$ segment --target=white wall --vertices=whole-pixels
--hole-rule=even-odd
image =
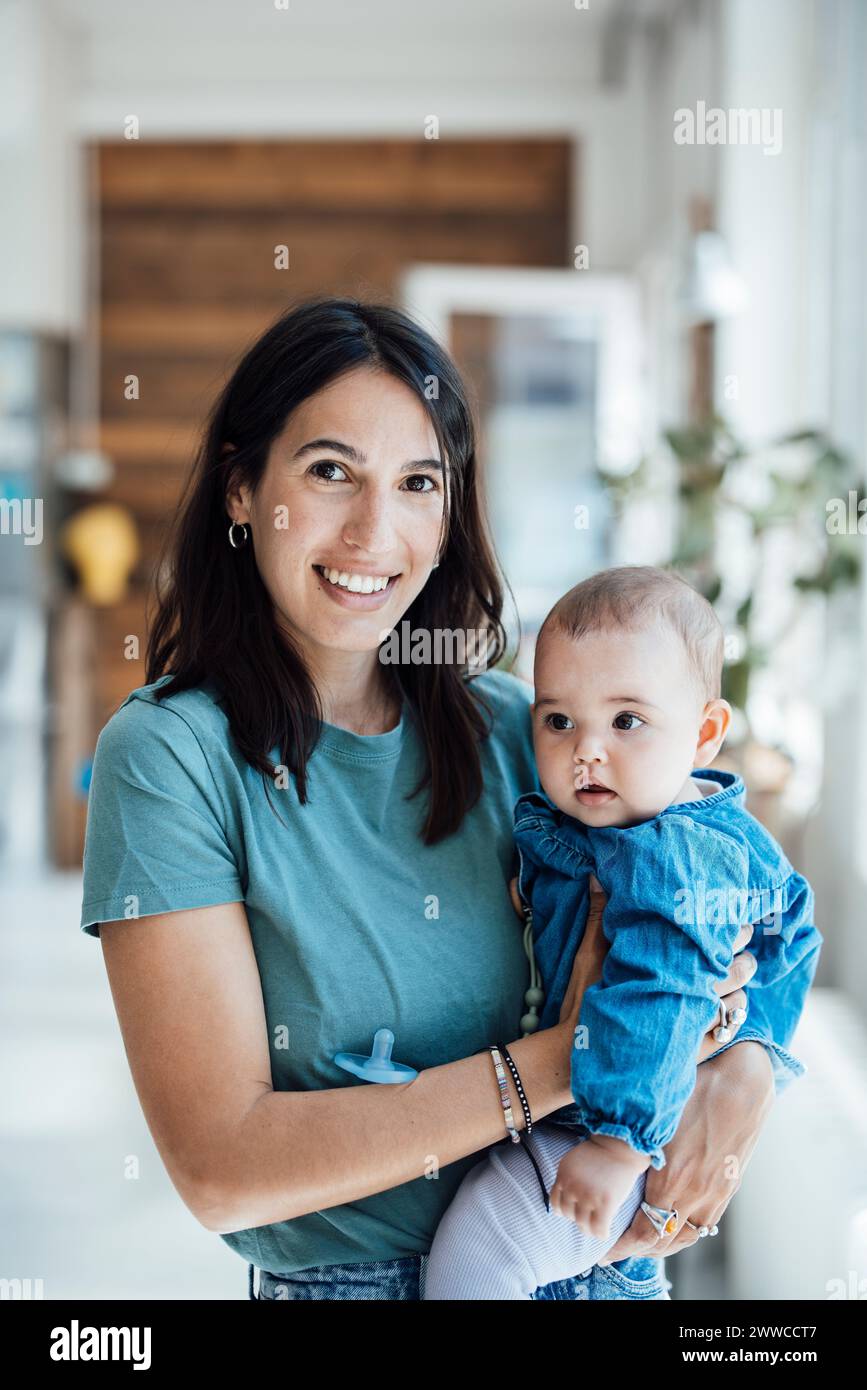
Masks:
[[[809,266],[806,192],[809,168],[809,132],[813,95],[811,52],[813,13],[812,0],[764,0],[760,6],[747,0],[727,0],[721,9],[722,108],[780,107],[782,114],[782,150],[769,156],[758,145],[719,146],[719,227],[728,243],[732,258],[748,286],[750,302],[745,312],[725,323],[719,336],[718,370],[721,377],[734,372],[738,380],[738,398],[728,403],[728,414],[744,437],[760,440],[792,428],[808,410],[810,355],[807,331],[808,296],[805,289]]]
[[[744,0],[726,0],[722,33],[726,106],[777,106],[783,111],[783,150],[778,156],[764,156],[760,148],[732,147],[721,150],[719,219],[733,258],[747,281],[752,303],[746,313],[723,326],[717,372],[736,375],[739,391],[726,408],[742,437],[758,443],[802,425],[823,428],[864,467],[867,424],[867,282],[863,254],[867,206],[867,99],[863,82],[863,56],[867,48],[867,14],[861,0],[763,0],[761,7]],[[807,827],[805,867],[816,890],[826,942],[820,967],[822,981],[846,985],[854,997],[867,998],[867,971],[861,930],[867,866],[858,844],[867,829],[867,763],[861,738],[852,735],[867,713],[862,678],[858,695],[854,672],[841,667],[841,621],[850,623],[848,644],[851,667],[865,671],[867,601],[850,599],[834,606],[827,649],[804,654],[800,676],[824,703],[824,760],[819,813]]]
[[[0,326],[64,335],[80,322],[82,299],[82,237],[83,197],[78,144],[72,128],[70,93],[75,49],[64,26],[56,21],[51,11],[31,0],[7,0],[0,9],[0,186],[4,191],[3,215],[0,219]]]

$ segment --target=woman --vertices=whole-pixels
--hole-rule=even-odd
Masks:
[[[503,655],[502,588],[482,519],[471,416],[460,376],[444,351],[400,311],[324,298],[287,312],[251,347],[217,401],[178,521],[148,651],[147,684],[131,694],[102,731],[95,756],[88,817],[82,928],[100,937],[127,1054],[153,1139],[184,1203],[248,1262],[261,1270],[259,1297],[415,1299],[435,1226],[468,1169],[505,1134],[500,1090],[487,1045],[506,1038],[535,1122],[569,1102],[569,1054],[584,988],[598,976],[605,944],[597,925],[586,934],[559,1026],[519,1038],[528,970],[512,902],[512,806],[519,793],[536,786],[527,686],[502,671],[382,660],[393,628],[489,633],[488,667]],[[706,1038],[698,1084],[664,1167],[649,1180],[647,1201],[680,1209],[678,1233],[659,1239],[643,1212],[614,1250],[618,1262],[537,1292],[536,1298],[667,1297],[661,1256],[693,1242],[695,1226],[716,1222],[736,1187],[723,1158],[748,1158],[774,1090],[775,1045],[744,1028],[723,1051]],[[395,1033],[394,1060],[417,1069],[417,1079],[395,1086],[363,1084],[333,1063],[335,1052],[365,1054],[384,1025]],[[729,1009],[746,1006],[742,989],[756,963],[744,952],[721,990]],[[509,1079],[515,1125],[524,1128],[519,1098]]]

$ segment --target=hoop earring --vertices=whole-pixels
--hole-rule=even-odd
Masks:
[[[248,539],[248,532],[247,525],[243,523],[238,523],[232,522],[228,529],[228,533],[230,545],[234,548],[243,548]],[[239,542],[235,540],[233,533],[236,526],[239,526],[243,533],[243,540]]]

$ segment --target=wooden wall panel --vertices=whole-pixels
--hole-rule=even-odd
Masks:
[[[122,141],[100,146],[101,199],[104,209],[172,209],[245,210],[266,214],[295,207],[346,214],[365,209],[400,216],[408,207],[430,213],[463,211],[474,218],[486,213],[531,212],[544,216],[564,203],[568,182],[569,142],[563,139],[467,140],[377,140],[242,141],[232,142],[156,142]]]

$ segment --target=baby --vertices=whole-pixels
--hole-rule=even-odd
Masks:
[[[574,1104],[533,1126],[532,1139],[496,1145],[466,1177],[436,1232],[426,1271],[425,1299],[529,1299],[537,1287],[588,1271],[629,1227],[642,1201],[647,1167],[660,1168],[695,1082],[699,1043],[722,1010],[713,985],[728,975],[739,928],[751,921],[757,970],[747,986],[749,1019],[737,1035],[768,1044],[778,1090],[805,1069],[787,1050],[815,972],[822,938],[813,924],[813,893],[769,834],[745,809],[743,780],[731,773],[702,771],[716,758],[729,726],[731,708],[720,696],[724,636],[711,606],[677,575],[649,567],[623,567],[602,572],[572,588],[550,611],[540,631],[535,656],[534,746],[542,792],[525,793],[514,807],[520,895],[532,914],[533,943],[546,995],[538,1027],[556,1024],[586,922],[591,878],[595,875],[608,898],[602,922],[608,946],[601,981],[585,991],[572,1054],[571,1083]],[[728,1036],[724,1019],[714,1036],[725,1046]]]

